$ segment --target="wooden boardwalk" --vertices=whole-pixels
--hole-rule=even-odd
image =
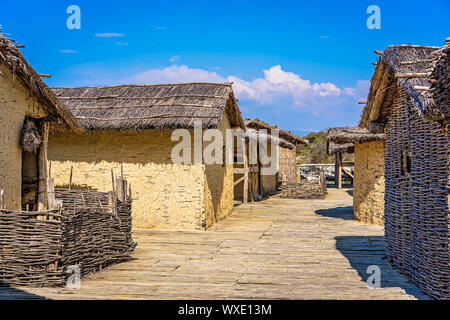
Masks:
[[[135,260],[113,266],[106,270],[83,279],[80,290],[48,288],[0,288],[0,299],[151,299],[417,299],[427,299],[415,286],[409,283],[386,262],[383,244],[383,231],[381,227],[361,225],[352,221],[352,199],[349,190],[330,189],[326,200],[302,200],[282,199],[278,197],[237,207],[234,214],[205,232],[137,231],[133,235],[138,244],[134,255]],[[381,268],[381,288],[369,288],[366,281],[369,276],[367,269],[372,264]]]

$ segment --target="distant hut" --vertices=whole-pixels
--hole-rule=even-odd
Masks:
[[[329,129],[327,141],[328,154],[334,154],[337,159],[342,159],[342,152],[354,153],[353,201],[354,219],[364,223],[379,225],[384,225],[383,213],[384,211],[384,174],[385,160],[384,153],[385,149],[384,142],[385,137],[383,133],[370,133],[367,129],[356,127],[339,127]],[[338,165],[337,172],[343,169]]]
[[[436,298],[450,299],[449,228],[450,222],[449,193],[450,159],[449,126],[450,108],[449,101],[450,49],[449,38],[445,47],[437,47],[410,45],[393,45],[382,51],[377,51],[380,55],[371,83],[367,104],[363,111],[360,126],[367,129],[382,127],[386,135],[385,152],[385,241],[390,262],[403,273],[412,279],[423,291]]]
[[[194,129],[196,121],[201,121],[201,129],[219,129],[226,138],[226,129],[240,128],[245,129],[237,103],[230,84],[202,83],[139,85],[126,85],[102,87],[54,88],[54,92],[69,108],[88,133],[78,136],[62,131],[53,132],[50,136],[49,149],[49,158],[55,171],[55,184],[64,185],[68,183],[71,167],[73,167],[73,184],[83,187],[87,186],[103,191],[111,189],[113,179],[123,174],[131,185],[133,201],[133,227],[184,230],[204,229],[231,214],[234,206],[233,197],[233,163],[207,164],[201,158],[198,162],[193,155],[191,164],[173,163],[172,152],[179,141],[172,141],[171,137],[175,129],[183,129],[194,138]],[[192,149],[198,146],[193,138]]]
[[[11,210],[41,210],[46,209],[47,171],[47,141],[50,123],[58,123],[70,130],[80,132],[81,128],[75,119],[42,80],[40,76],[25,59],[19,49],[22,46],[14,44],[15,41],[7,38],[0,32],[0,104],[1,108],[0,119],[0,135],[2,139],[0,155],[0,188],[4,193],[4,200],[0,207]]]
[[[252,128],[248,128],[240,134],[236,133],[234,170],[235,178],[235,200],[244,202],[245,203],[249,200],[253,201],[265,196],[269,195],[275,192],[277,187],[277,180],[280,168],[272,175],[265,174],[262,170],[276,164],[263,164],[260,157],[259,144],[267,143],[267,156],[271,157],[275,147],[278,146],[278,158],[283,152],[287,154],[287,150],[292,153],[296,146],[279,137],[277,138],[270,134],[270,131],[264,132]],[[294,154],[294,161],[290,164],[295,164],[295,151]],[[238,147],[241,143],[244,147]],[[279,157],[277,160],[280,161]]]
[[[246,127],[249,132],[249,135],[257,136],[260,141],[265,139],[268,143],[268,149],[267,154],[272,155],[273,146],[277,144],[279,145],[278,152],[278,170],[276,174],[272,175],[260,175],[260,193],[263,195],[267,195],[276,192],[284,177],[288,181],[297,181],[296,151],[297,145],[304,145],[308,143],[308,141],[289,131],[282,129],[258,119],[246,119],[245,122]],[[271,135],[271,130],[279,130],[279,136],[277,140]],[[260,165],[263,167],[268,165]],[[265,132],[261,130],[267,130]]]

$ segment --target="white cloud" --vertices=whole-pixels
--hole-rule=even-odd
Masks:
[[[179,58],[179,56],[177,55],[173,56],[168,60],[171,62],[176,62]]]
[[[60,53],[68,54],[72,54],[77,53],[77,51],[68,49],[63,49],[65,50],[59,50]]]
[[[184,65],[176,66],[175,64],[174,66],[168,67],[161,69],[152,69],[135,75],[128,79],[129,82],[134,83],[142,84],[159,83],[169,83],[192,82],[226,82],[227,80],[218,75],[216,72],[211,72],[201,69],[190,68]]]
[[[97,33],[96,32],[95,37],[108,38],[119,37],[123,37],[126,36],[122,33]]]
[[[115,43],[119,46],[128,46],[128,43],[126,42],[121,42],[119,41]]]
[[[257,101],[262,104],[274,103],[281,100],[285,101],[287,99],[291,101],[294,106],[303,106],[311,103],[312,100],[320,100],[321,97],[336,97],[342,95],[342,90],[334,84],[329,82],[323,83],[313,83],[309,80],[302,79],[300,75],[282,70],[281,65],[276,65],[267,70],[263,70],[264,74],[264,78],[260,78],[250,81],[246,81],[236,77],[231,76],[227,77],[229,81],[234,83],[234,89],[237,96]]]

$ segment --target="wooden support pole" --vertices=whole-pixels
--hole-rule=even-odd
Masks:
[[[55,192],[54,179],[52,178],[48,178],[47,183],[47,191],[48,205],[48,209],[51,210],[56,209],[57,206],[55,196]]]
[[[72,183],[73,171],[73,166],[71,166],[70,173],[69,184],[69,188],[67,189],[71,190]]]
[[[4,191],[2,188],[0,191],[0,209],[5,209]]]
[[[335,155],[335,183],[337,188],[340,189],[342,188],[342,153],[340,152],[336,152]]]
[[[112,187],[112,191],[115,191],[115,187],[114,174],[113,169],[111,169],[111,175]]]
[[[46,168],[47,160],[47,154],[46,156],[48,137],[48,123],[44,123],[43,128],[43,134],[44,140],[39,148],[38,157],[38,186],[37,207],[37,211],[41,211],[45,210],[45,204],[47,184],[46,182],[47,176],[47,166]]]
[[[244,166],[244,177],[243,196],[243,202],[245,205],[248,201],[248,185],[249,181],[248,168],[248,159],[246,149],[245,139],[244,142],[242,145],[243,150]]]

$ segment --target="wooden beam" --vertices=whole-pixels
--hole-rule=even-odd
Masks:
[[[342,172],[352,179],[353,181],[354,177],[351,173],[352,172],[350,172],[343,167],[342,168]]]
[[[51,78],[51,74],[40,74],[38,75],[42,78]]]
[[[395,77],[400,78],[420,78],[427,77],[428,75],[428,73],[395,73]]]
[[[235,186],[242,182],[242,180],[243,182],[245,177],[243,176],[241,177],[234,182],[234,186]]]

